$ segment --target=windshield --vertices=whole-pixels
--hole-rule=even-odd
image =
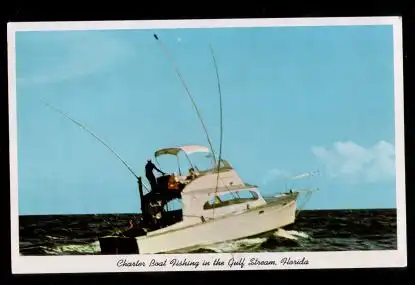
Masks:
[[[211,171],[217,168],[213,163],[212,158],[210,154],[202,153],[194,153],[187,156],[183,153],[179,153],[177,156],[171,155],[167,155],[161,156],[157,158],[158,166],[166,173],[180,175],[188,175],[190,169],[193,168],[197,172],[201,173]],[[220,165],[221,168],[225,168],[230,167],[229,163],[225,160],[221,160]]]
[[[187,175],[190,168],[194,168],[195,170],[200,172],[213,167],[213,163],[211,158],[208,154],[204,153],[194,153],[187,156],[183,153],[179,153],[177,156],[173,155],[169,155],[159,156],[156,160],[159,167],[165,172],[170,174],[183,175]]]
[[[249,201],[253,201],[258,199],[259,197],[257,193],[253,191],[249,190],[242,190],[240,191],[228,193],[220,194],[210,198],[204,205],[203,209],[205,210],[210,209],[222,207],[236,204],[245,203]]]

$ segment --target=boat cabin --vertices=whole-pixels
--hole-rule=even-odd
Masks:
[[[226,160],[222,160],[217,163],[213,159],[208,148],[203,146],[191,145],[176,147],[160,149],[155,152],[155,158],[156,162],[165,173],[171,173],[157,178],[157,188],[142,196],[142,206],[143,218],[146,222],[149,229],[153,230],[160,229],[179,222],[190,223],[190,224],[246,210],[252,207],[256,207],[266,203],[255,186],[245,183]],[[176,156],[176,163],[177,171],[168,172],[164,167],[160,166],[159,158],[164,155]],[[205,158],[212,158],[209,166],[205,169],[201,169],[190,159],[190,155],[197,153],[205,153]],[[189,166],[187,173],[183,173],[183,165],[181,165],[179,158],[179,154],[184,154]],[[181,209],[176,211],[170,209],[172,204],[178,205]]]

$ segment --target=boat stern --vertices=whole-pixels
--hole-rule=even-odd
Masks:
[[[140,253],[136,238],[134,237],[107,236],[99,238],[99,242],[102,255],[107,255],[128,254],[138,254]]]

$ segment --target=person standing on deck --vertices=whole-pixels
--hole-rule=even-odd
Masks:
[[[149,161],[148,159],[145,168],[146,177],[149,182],[151,186],[152,190],[155,190],[157,186],[157,183],[156,178],[153,172],[153,169],[157,170],[157,171],[163,175],[165,175],[165,173],[157,168],[152,162],[149,158]]]

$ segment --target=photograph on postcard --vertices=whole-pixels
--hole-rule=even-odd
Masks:
[[[103,23],[104,28],[88,28],[88,22],[73,30],[68,23],[66,28],[24,29],[14,31],[14,87],[14,107],[9,108],[15,119],[16,155],[16,188],[10,191],[16,199],[16,220],[18,231],[18,251],[20,256],[187,254],[369,251],[395,251],[398,247],[398,195],[403,196],[406,190],[397,188],[396,160],[396,95],[396,68],[394,42],[394,26],[390,24],[299,25],[231,26],[196,27],[189,20],[180,27],[140,27],[139,21],[127,28]]]

